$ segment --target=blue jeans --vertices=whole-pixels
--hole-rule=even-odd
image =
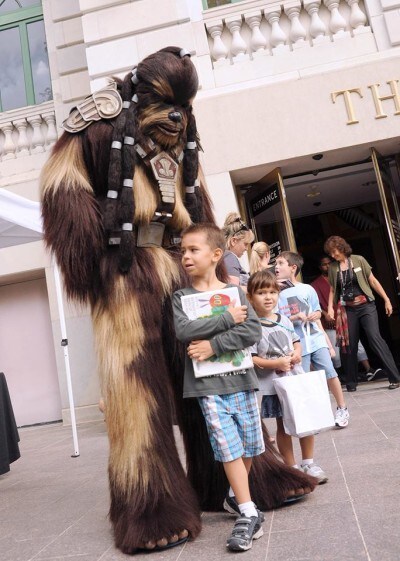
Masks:
[[[329,379],[337,377],[337,373],[333,366],[332,360],[330,356],[328,348],[324,347],[309,354],[302,356],[302,366],[305,372],[309,372],[312,364],[315,370],[325,370],[326,378]]]

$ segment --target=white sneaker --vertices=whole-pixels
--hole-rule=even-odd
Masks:
[[[318,481],[318,484],[322,484],[327,482],[328,481],[328,477],[327,476],[320,466],[319,467],[316,463],[312,463],[307,465],[301,466],[301,468],[305,474],[315,477]]]
[[[342,407],[337,407],[337,409],[335,413],[335,425],[339,428],[345,428],[348,426],[349,422],[349,418],[350,416],[347,408],[346,407],[340,408]]]
[[[378,368],[374,370],[370,369],[366,374],[367,381],[372,381],[378,374],[382,372],[382,368]]]

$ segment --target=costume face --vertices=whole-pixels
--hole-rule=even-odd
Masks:
[[[206,235],[203,233],[189,233],[184,236],[181,244],[182,260],[182,264],[187,273],[192,277],[202,277],[215,267],[221,257],[222,251],[221,249],[212,249],[207,242]]]
[[[251,302],[256,312],[259,317],[266,317],[272,313],[273,313],[278,301],[279,293],[274,287],[265,287],[257,290],[251,297]]]
[[[197,92],[198,82],[196,71],[189,58],[182,59],[174,54],[165,52],[160,56],[157,52],[138,65],[137,70],[138,85],[136,91],[138,98],[138,124],[143,135],[148,136],[156,143],[166,150],[183,145],[186,140],[186,129],[192,109],[192,101]]]
[[[295,266],[291,266],[286,259],[282,257],[278,257],[276,260],[275,267],[275,273],[277,278],[280,279],[291,279],[293,274],[295,273]]]
[[[185,107],[165,102],[160,99],[157,103],[150,104],[139,112],[139,123],[143,134],[150,137],[151,139],[165,149],[169,149],[183,144],[186,138],[186,131],[188,120],[188,110],[190,106]]]

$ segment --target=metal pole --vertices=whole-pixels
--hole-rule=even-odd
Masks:
[[[71,457],[77,457],[80,455],[79,450],[76,422],[74,400],[72,389],[72,384],[70,367],[66,326],[63,299],[60,276],[57,264],[54,259],[54,265],[53,269],[54,275],[59,315],[61,330],[61,345],[63,348],[64,357],[66,372],[68,395],[71,419],[71,423],[73,439],[74,451]]]

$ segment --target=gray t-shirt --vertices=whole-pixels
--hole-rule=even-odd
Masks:
[[[244,349],[251,346],[261,339],[261,326],[255,313],[242,290],[238,287],[241,303],[248,306],[248,312],[246,321],[240,324],[235,323],[231,314],[227,311],[215,317],[190,320],[182,309],[181,296],[200,292],[191,287],[176,291],[172,298],[176,337],[181,341],[187,344],[194,340],[209,340],[214,353],[218,356],[226,352]],[[241,391],[258,389],[258,380],[253,368],[226,373],[220,375],[195,378],[192,361],[186,352],[183,395],[184,398],[235,393]],[[228,284],[227,287],[236,285]]]
[[[226,269],[229,276],[236,277],[239,279],[239,285],[243,286],[247,286],[247,283],[249,278],[249,274],[243,269],[237,256],[232,252],[228,250],[225,250],[223,258]]]
[[[294,350],[293,343],[301,341],[294,329],[292,322],[285,316],[278,314],[276,323],[263,322],[262,327],[262,339],[251,348],[251,353],[265,359],[274,359],[288,355]],[[275,370],[254,366],[259,380],[259,390],[264,395],[275,395],[276,393],[273,383],[273,379],[281,377]]]

